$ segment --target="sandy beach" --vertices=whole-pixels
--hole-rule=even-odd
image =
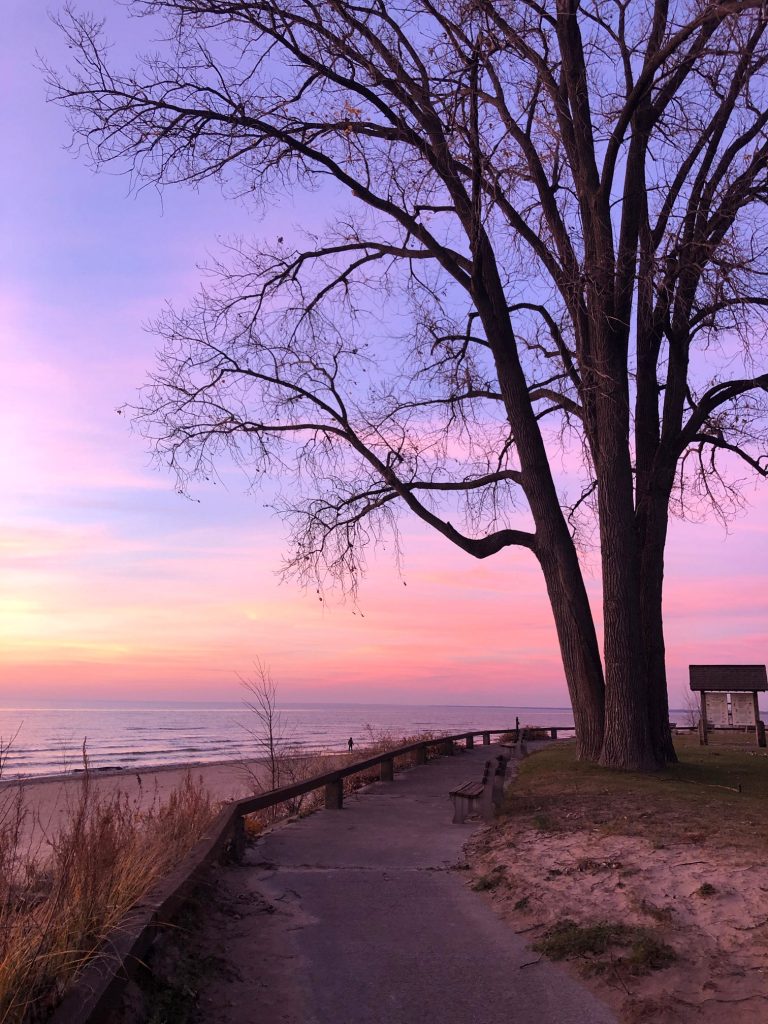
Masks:
[[[189,773],[194,780],[200,780],[215,802],[222,802],[243,798],[254,792],[254,779],[266,779],[266,766],[260,761],[224,761],[205,764],[183,764],[143,769],[139,771],[97,771],[89,774],[90,783],[97,798],[109,799],[120,792],[137,809],[149,809],[152,805],[164,803]],[[20,794],[26,811],[22,830],[29,848],[44,850],[47,840],[58,832],[76,804],[84,779],[81,773],[0,782],[0,806]]]
[[[95,799],[107,801],[119,794],[136,810],[145,810],[164,804],[189,774],[195,783],[200,782],[215,804],[242,799],[269,787],[269,767],[264,759],[246,760],[239,759],[205,763],[184,763],[143,768],[138,770],[95,769],[87,775]],[[16,799],[22,799],[24,810],[21,847],[44,854],[47,841],[58,833],[76,806],[85,778],[84,771],[63,774],[0,781],[0,822],[4,811]],[[336,765],[347,762],[348,754],[337,753],[311,753],[283,759],[281,785],[330,770]]]

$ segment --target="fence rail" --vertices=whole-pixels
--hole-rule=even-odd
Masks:
[[[343,780],[379,766],[381,781],[392,781],[395,759],[413,754],[416,764],[426,764],[430,747],[445,755],[455,754],[455,744],[464,741],[466,748],[472,748],[476,737],[482,737],[482,744],[490,744],[491,737],[516,732],[515,728],[471,731],[419,741],[386,751],[292,785],[279,788],[226,804],[200,839],[177,867],[138,902],[104,943],[100,951],[84,969],[49,1020],[49,1024],[105,1024],[113,1017],[124,986],[141,964],[157,932],[172,918],[207,867],[226,852],[235,860],[241,859],[245,844],[244,817],[321,788],[325,788],[325,807],[339,810],[343,804]],[[537,727],[530,730],[547,731],[554,740],[560,732],[574,732],[574,726]]]
[[[414,753],[417,765],[426,763],[428,748],[445,747],[444,753],[453,753],[453,744],[462,740],[470,750],[474,745],[475,737],[482,737],[483,744],[490,744],[491,736],[515,733],[515,729],[504,728],[461,733],[419,741],[380,753],[368,758],[290,786],[280,788],[236,802],[237,813],[242,816],[257,812],[298,797],[316,789],[325,787],[326,793],[325,807],[329,809],[341,809],[343,798],[343,779],[381,765],[381,781],[391,781],[394,759]],[[530,727],[531,731],[547,731],[552,739],[556,739],[559,731],[575,731],[573,726],[541,727]]]

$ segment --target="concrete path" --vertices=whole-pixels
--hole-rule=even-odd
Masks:
[[[225,976],[214,979],[202,994],[203,1018],[213,1024],[420,1024],[434,1020],[446,1024],[615,1024],[614,1014],[561,968],[537,957],[481,894],[469,889],[467,872],[460,869],[463,846],[479,824],[452,825],[448,789],[481,775],[484,762],[497,748],[479,747],[397,775],[393,783],[378,783],[346,801],[342,811],[322,811],[272,832],[250,849],[244,866],[223,869],[219,877],[221,901],[202,938],[225,961]]]

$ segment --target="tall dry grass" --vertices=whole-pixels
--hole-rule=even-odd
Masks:
[[[86,770],[63,827],[38,847],[30,850],[24,824],[27,813],[22,785],[0,790],[0,1024],[33,1024],[46,1018],[83,966],[95,955],[107,955],[101,945],[133,905],[187,853],[211,822],[217,810],[200,780],[188,775],[164,803],[155,798],[147,809],[120,792],[104,797],[97,793]]]
[[[438,747],[442,738],[440,734],[433,731],[424,731],[414,734],[397,736],[389,730],[377,728],[369,723],[364,726],[365,738],[361,746],[354,750],[352,760],[360,760],[404,746],[424,742],[434,741],[435,748],[428,747],[428,755],[432,756],[437,753]],[[415,762],[415,753],[402,755],[395,759],[395,765],[405,767]]]

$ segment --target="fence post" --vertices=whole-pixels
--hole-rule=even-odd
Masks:
[[[455,753],[454,741],[451,739],[445,741],[442,746],[443,748],[443,754],[453,756]]]
[[[700,693],[700,697],[701,705],[699,723],[699,739],[700,745],[708,745],[707,726],[707,716],[706,693],[703,689]]]
[[[425,743],[418,746],[415,751],[415,763],[418,765],[426,764],[427,760],[427,745]]]
[[[466,737],[466,749],[472,749],[474,746],[474,736],[472,733],[468,733]]]
[[[490,732],[483,732],[482,735],[482,739],[483,745],[490,745]]]
[[[550,731],[550,738],[554,740],[556,740],[558,735],[558,729],[556,728],[551,728]]]
[[[244,817],[241,815],[237,815],[233,825],[233,831],[229,846],[229,857],[234,863],[239,864],[243,863],[246,845],[246,838]]]
[[[343,805],[343,778],[325,785],[325,809],[342,809]]]
[[[389,758],[382,761],[380,765],[380,781],[393,781],[394,773],[394,759]]]

